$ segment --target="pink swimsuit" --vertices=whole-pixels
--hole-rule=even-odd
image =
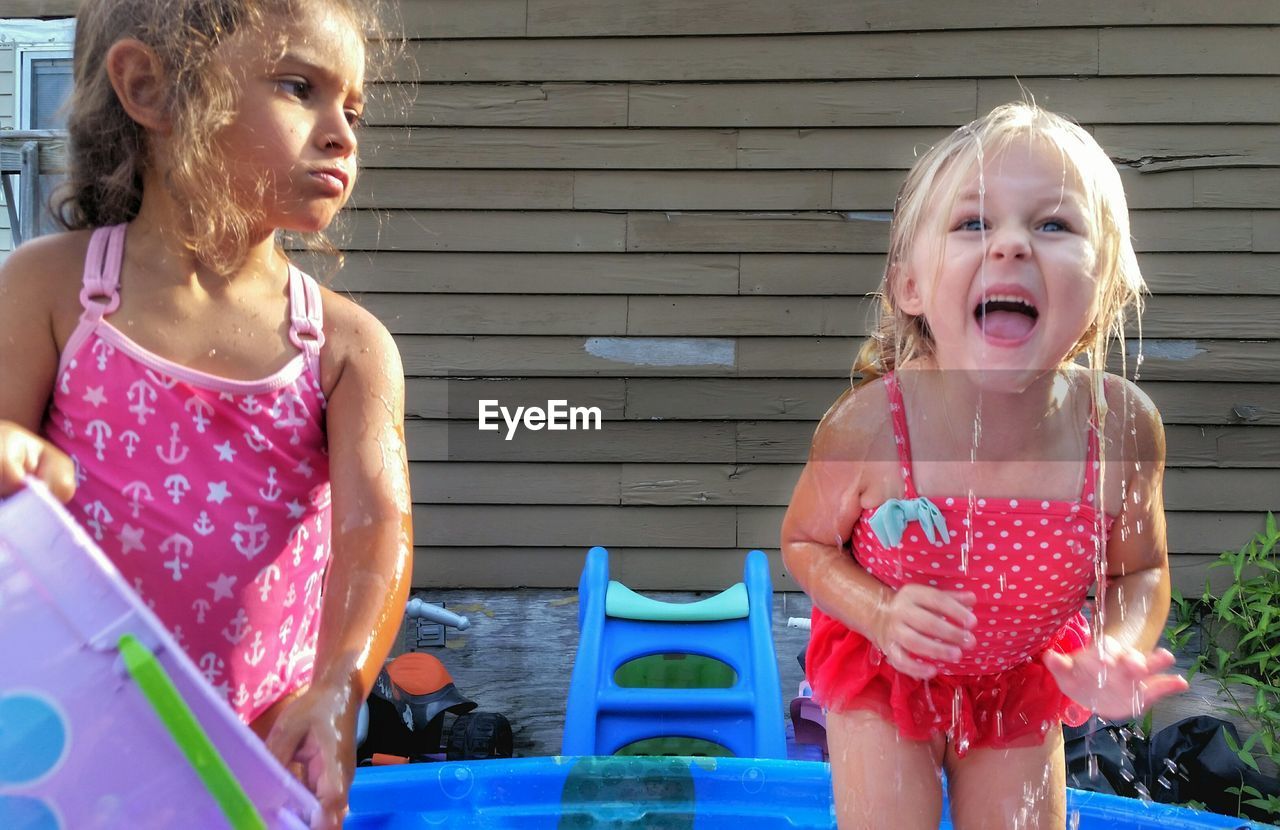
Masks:
[[[1015,746],[1038,742],[1058,719],[1077,725],[1089,713],[1062,694],[1038,657],[1046,648],[1069,653],[1085,645],[1089,634],[1081,610],[1096,576],[1095,566],[1104,532],[1094,506],[1098,448],[1097,430],[1090,424],[1085,479],[1078,502],[1019,499],[940,497],[932,499],[950,532],[950,539],[930,542],[922,526],[908,522],[898,546],[885,546],[872,528],[876,510],[861,513],[851,543],[856,561],[871,574],[894,589],[910,583],[976,594],[977,643],[954,662],[938,663],[941,672],[928,682],[898,674],[867,639],[815,609],[806,669],[816,697],[831,709],[870,708],[896,724],[904,736],[919,740],[940,732],[948,734],[961,754],[972,746]],[[901,391],[892,373],[884,379],[907,501],[919,498],[912,478],[910,445]]]
[[[300,353],[275,375],[256,381],[229,380],[189,369],[145,350],[103,318],[119,306],[119,279],[126,225],[94,231],[86,258],[81,318],[62,355],[55,389],[43,428],[46,437],[75,460],[79,487],[69,507],[136,590],[165,623],[209,681],[247,724],[281,698],[309,683],[313,668],[325,569],[329,559],[330,498],[323,395],[319,381],[319,351],[323,343],[321,300],[315,281],[290,266],[291,336]]]

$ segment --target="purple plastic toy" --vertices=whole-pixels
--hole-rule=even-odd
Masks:
[[[0,827],[28,830],[94,830],[110,828],[305,828],[318,807],[310,793],[268,754],[264,746],[215,694],[155,616],[136,597],[103,554],[43,487],[34,483],[0,504],[0,737]]]

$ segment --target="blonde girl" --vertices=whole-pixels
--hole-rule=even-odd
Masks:
[[[1104,371],[1109,345],[1120,341],[1125,314],[1137,305],[1144,287],[1131,245],[1124,194],[1114,166],[1087,132],[1058,116],[1021,102],[1000,107],[933,146],[911,170],[897,200],[878,326],[858,360],[865,382],[840,398],[821,421],[782,527],[783,562],[815,602],[806,675],[826,709],[836,804],[841,829],[881,827],[936,828],[943,808],[941,774],[944,770],[956,828],[1063,828],[1066,822],[1062,722],[1079,723],[1092,711],[1109,718],[1128,718],[1187,684],[1168,670],[1173,656],[1155,648],[1169,606],[1169,577],[1161,490],[1164,438],[1157,409],[1132,383]],[[1081,611],[1095,582],[1098,599],[1092,638]]]

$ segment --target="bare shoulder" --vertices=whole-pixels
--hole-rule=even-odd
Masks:
[[[28,241],[9,254],[0,268],[0,304],[11,309],[21,309],[23,320],[33,324],[39,320],[48,321],[58,338],[59,346],[64,343],[79,316],[80,310],[79,295],[86,253],[91,232],[86,230],[51,234]]]
[[[331,394],[344,377],[358,376],[364,383],[380,385],[389,391],[403,390],[403,370],[398,348],[385,326],[371,313],[355,302],[327,288],[321,287],[325,326],[325,347],[322,353],[322,381],[327,394]]]
[[[862,386],[848,389],[828,409],[818,426],[813,439],[810,460],[859,460],[867,458],[876,444],[890,438],[888,396],[883,378],[878,378]]]
[[[1123,447],[1123,452],[1130,457],[1136,452],[1139,459],[1163,462],[1165,445],[1164,428],[1159,410],[1148,394],[1132,381],[1118,375],[1106,374],[1104,381],[1104,386],[1107,408],[1105,432],[1109,445]]]

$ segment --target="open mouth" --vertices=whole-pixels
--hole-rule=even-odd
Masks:
[[[977,305],[974,311],[974,317],[985,336],[989,339],[1000,341],[1019,341],[1027,337],[1035,327],[1039,314],[1037,308],[1023,297],[1008,295],[990,295]]]

